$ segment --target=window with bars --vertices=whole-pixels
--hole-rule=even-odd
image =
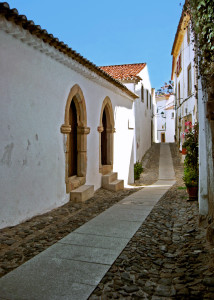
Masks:
[[[181,52],[178,57],[177,64],[177,70],[176,68],[177,77],[180,73],[182,68],[181,67]]]
[[[180,106],[180,81],[178,84],[177,92],[177,96],[178,106]]]
[[[191,70],[191,65],[190,63],[187,69],[187,79],[188,83],[187,96],[190,96],[192,91],[192,85]]]
[[[142,84],[141,89],[141,101],[144,102],[144,88]]]
[[[149,92],[147,88],[147,107],[148,109],[148,104],[149,98],[148,100],[149,96]]]

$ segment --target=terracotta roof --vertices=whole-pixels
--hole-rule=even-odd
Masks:
[[[134,64],[128,64],[118,65],[106,66],[102,66],[99,68],[106,72],[110,75],[116,79],[123,80],[131,80],[135,79],[140,80],[142,79],[138,74],[143,70],[146,65],[146,63],[138,63]]]
[[[171,106],[166,108],[164,109],[166,110],[170,110],[174,109],[174,105]]]
[[[39,25],[35,25],[32,20],[28,20],[25,15],[20,15],[16,9],[10,9],[9,3],[4,2],[0,2],[0,16],[4,17],[9,21],[14,23],[18,26],[29,32],[33,35],[42,40],[46,43],[55,48],[66,55],[79,63],[103,78],[116,86],[134,99],[139,97],[120,82],[102,70],[94,64],[82,56],[67,45],[60,41],[51,34],[49,34],[46,30],[42,29]]]
[[[187,8],[188,2],[187,0],[185,0],[185,1],[182,12],[177,29],[175,36],[171,53],[172,56],[173,54],[172,69],[171,75],[171,79],[172,81],[174,77],[174,73],[176,65],[176,59],[180,50],[181,45],[183,41],[184,35],[184,33],[187,27],[190,20],[190,17],[186,8]]]

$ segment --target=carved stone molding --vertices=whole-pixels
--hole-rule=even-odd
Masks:
[[[89,134],[90,132],[90,128],[88,127],[77,127],[77,133],[80,134]]]
[[[115,128],[107,128],[106,131],[108,133],[115,133],[116,129],[115,131]]]
[[[99,133],[103,132],[104,129],[103,126],[99,126],[98,125],[97,130]]]
[[[69,134],[71,131],[71,125],[67,125],[63,124],[60,129],[61,133],[65,134]]]

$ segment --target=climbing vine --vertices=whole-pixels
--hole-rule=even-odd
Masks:
[[[192,28],[195,36],[195,40],[194,42],[195,46],[195,50],[197,53],[200,74],[205,82],[208,89],[212,94],[214,93],[213,89],[214,89],[213,85],[214,75],[214,9],[213,0],[186,0],[185,8],[189,14],[191,18]]]

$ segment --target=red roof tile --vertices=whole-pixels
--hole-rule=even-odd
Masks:
[[[119,65],[105,66],[101,66],[100,68],[111,76],[116,79],[123,80],[127,79],[128,80],[132,79],[136,79],[140,80],[141,79],[138,75],[144,68],[146,65],[146,63],[138,63],[136,64],[129,64]]]

